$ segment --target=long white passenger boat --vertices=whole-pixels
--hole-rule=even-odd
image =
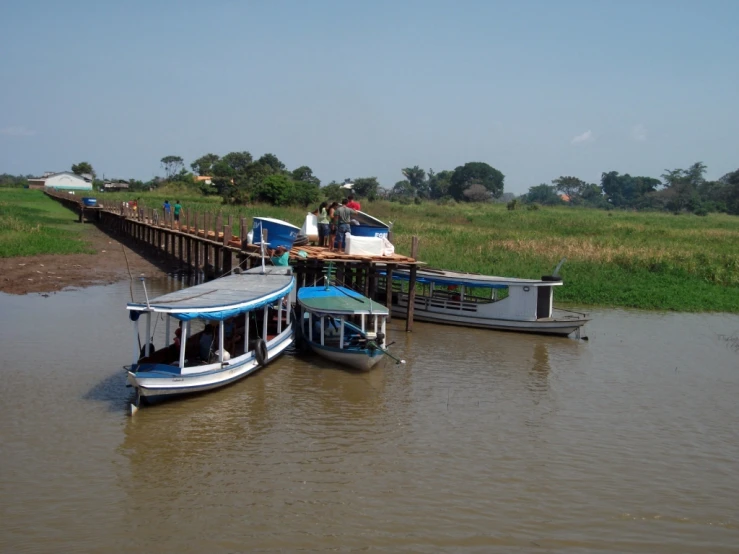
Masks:
[[[261,267],[239,274],[233,274],[205,283],[150,299],[143,303],[132,302],[127,305],[134,328],[134,356],[132,365],[128,367],[128,381],[136,390],[136,401],[131,410],[136,410],[144,398],[177,395],[205,391],[230,384],[254,372],[278,357],[293,341],[293,324],[290,306],[290,295],[294,290],[295,280],[289,267]],[[144,346],[140,347],[139,328],[143,319],[147,337],[151,337],[152,317],[163,317],[166,321],[168,344],[156,351],[148,340]],[[180,346],[169,344],[171,324],[173,320]]]
[[[559,277],[545,276],[541,280],[512,278],[463,273],[441,270],[417,270],[417,283],[413,314],[414,320],[471,327],[566,336],[578,331],[590,319],[586,314],[553,308],[553,288],[564,284]],[[403,286],[403,282],[409,280],[409,270],[397,270],[392,273],[393,303],[391,308],[393,316],[406,317],[409,299],[408,288]]]

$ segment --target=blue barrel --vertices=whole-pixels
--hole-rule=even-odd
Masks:
[[[93,207],[97,205],[96,198],[86,197],[82,197],[82,201],[84,205],[89,207]]]
[[[286,249],[291,249],[300,231],[298,227],[282,220],[265,217],[253,217],[253,234],[252,243],[256,245],[261,245],[262,229],[267,230],[267,243],[269,247],[273,249],[283,245]]]

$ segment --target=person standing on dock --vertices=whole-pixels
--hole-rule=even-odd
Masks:
[[[345,203],[346,207],[357,211],[361,211],[361,207],[360,203],[354,200],[354,196],[350,194],[347,198],[348,202]]]
[[[173,208],[174,222],[179,230],[180,213],[182,209],[182,207],[179,200],[177,200]]]
[[[339,253],[344,252],[345,246],[345,234],[351,231],[350,224],[352,217],[357,211],[347,206],[348,201],[347,199],[343,199],[340,206],[336,210],[336,214],[338,222],[337,231],[337,236],[339,243],[338,249]]]
[[[319,241],[318,240],[319,246],[323,247],[328,246],[328,241],[330,228],[330,224],[328,210],[328,206],[327,202],[322,202],[319,207],[313,212],[317,217],[317,222]]]
[[[171,207],[168,200],[165,200],[163,205],[163,209],[165,225],[170,219]]]
[[[338,206],[338,202],[334,202],[328,207],[329,231],[329,251],[334,251],[335,246],[335,242],[337,231],[337,221],[336,210]]]

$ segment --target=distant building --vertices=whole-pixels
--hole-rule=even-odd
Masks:
[[[105,180],[103,185],[102,190],[106,192],[113,192],[123,190],[127,190],[131,187],[128,182],[124,180]]]
[[[29,188],[51,188],[61,190],[92,190],[92,178],[78,175],[71,172],[65,172],[53,173],[47,172],[42,177],[36,178],[28,179],[29,184]]]

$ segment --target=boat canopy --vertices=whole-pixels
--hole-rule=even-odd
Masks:
[[[356,211],[352,218],[359,222],[359,224],[364,226],[371,227],[375,227],[387,229],[389,228],[389,225],[374,217],[364,212],[360,211]]]
[[[339,286],[319,287],[303,287],[298,290],[298,302],[309,311],[328,314],[347,315],[360,315],[364,314],[375,315],[385,315],[389,314],[388,308],[346,287]]]
[[[294,277],[287,267],[281,274],[272,271],[264,274],[252,272],[227,276],[205,283],[163,295],[149,300],[148,303],[128,303],[127,309],[132,311],[131,318],[135,320],[140,312],[153,312],[166,313],[181,321],[200,319],[219,321],[259,308],[272,303],[288,294],[294,288]]]
[[[440,270],[419,270],[416,276],[416,283],[427,284],[431,283],[451,286],[451,285],[480,288],[501,289],[513,286],[529,286],[533,287],[548,286],[558,286],[563,284],[561,280],[555,281],[548,281],[533,279],[524,279],[482,275]],[[392,275],[393,279],[409,281],[410,273],[406,270],[395,270]]]

